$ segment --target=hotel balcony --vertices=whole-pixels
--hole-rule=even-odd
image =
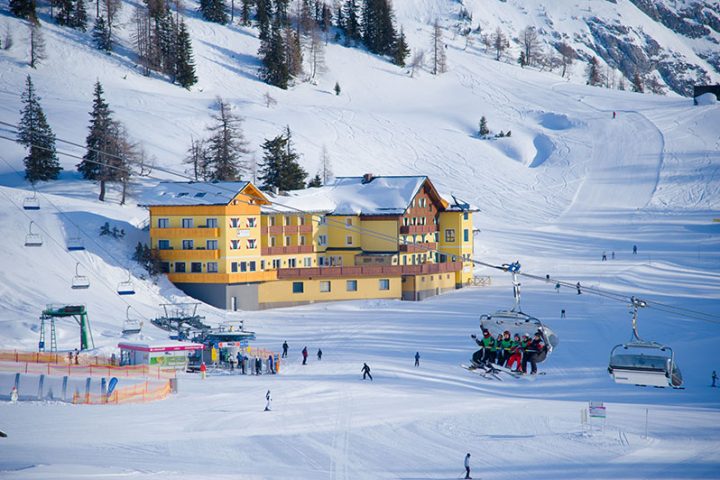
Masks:
[[[150,234],[151,238],[161,238],[165,239],[174,238],[181,238],[185,239],[196,238],[215,238],[220,237],[220,228],[215,228],[196,227],[192,228],[150,228]]]
[[[433,233],[438,231],[438,226],[433,224],[428,225],[414,225],[400,226],[400,234],[422,234]]]
[[[313,253],[313,245],[304,245],[302,246],[286,246],[266,247],[262,248],[261,252],[262,256],[274,255],[291,254]]]
[[[290,279],[313,278],[346,278],[365,277],[414,275],[435,274],[455,272],[462,270],[463,266],[462,262],[452,262],[450,263],[430,263],[418,265],[398,266],[359,266],[337,267],[297,268],[286,268],[277,270],[277,280]]]
[[[422,243],[400,244],[399,247],[399,251],[406,253],[424,253],[436,250],[437,248],[437,243],[433,242],[429,242],[427,243]]]
[[[183,249],[163,249],[158,250],[161,260],[185,261],[198,260],[215,260],[220,258],[220,250],[192,249],[183,250]]]

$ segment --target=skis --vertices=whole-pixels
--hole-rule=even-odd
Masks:
[[[475,365],[469,365],[461,364],[461,367],[484,378],[497,380],[502,381],[501,375],[498,375],[499,371],[495,369],[489,365],[485,366]]]

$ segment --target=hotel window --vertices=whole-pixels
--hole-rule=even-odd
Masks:
[[[232,262],[231,265],[231,273],[237,273],[238,271],[238,263],[236,262]]]
[[[453,229],[446,229],[445,232],[445,241],[448,242],[455,242],[455,230]]]
[[[325,225],[327,224],[327,220],[326,216],[322,215],[324,216],[320,216],[319,221],[319,225]]]
[[[194,273],[201,273],[202,271],[202,263],[200,262],[192,262],[191,265],[191,272]]]
[[[384,291],[389,290],[390,288],[390,280],[388,279],[379,279],[379,290]]]
[[[327,244],[327,235],[319,235],[318,238],[318,242],[319,246],[326,246]]]
[[[299,216],[298,219],[298,225],[303,225],[305,224],[305,220],[304,216]]]
[[[257,219],[254,217],[250,217],[248,218],[247,219],[247,226],[248,228],[252,228],[256,227],[256,225]]]
[[[305,244],[305,236],[300,236],[299,239],[299,245],[304,246]]]
[[[463,232],[463,240],[464,242],[468,242],[469,240],[469,231],[468,229],[464,229]]]
[[[206,243],[206,249],[209,250],[217,250],[218,248],[218,241],[216,240],[207,240]]]
[[[346,218],[346,226],[352,226],[352,218]]]
[[[291,237],[289,236],[285,236],[284,239],[284,245],[286,246],[290,246],[291,244]]]
[[[175,262],[175,272],[178,273],[185,273],[186,271],[186,264],[183,262]]]
[[[347,280],[346,283],[346,290],[349,292],[353,292],[357,291],[357,280]]]
[[[279,259],[273,259],[272,262],[272,267],[273,269],[277,269],[281,268],[281,260]]]
[[[170,223],[168,218],[158,218],[157,225],[158,228],[169,228],[169,223]]]
[[[269,226],[275,226],[275,217],[271,215],[270,217],[269,215]]]
[[[182,228],[193,228],[193,219],[191,218],[183,218],[182,221]]]
[[[230,247],[232,250],[236,250],[240,248],[240,240],[236,240],[232,239],[230,241]]]
[[[304,257],[303,262],[303,266],[307,268],[312,266],[312,258],[310,257]]]
[[[289,226],[287,225],[291,225],[291,217],[289,216],[285,216],[284,219],[284,225]]]
[[[296,268],[297,264],[297,262],[295,258],[291,258],[289,259],[288,260],[288,268]]]
[[[216,228],[218,227],[218,223],[217,218],[207,218],[206,221],[206,227],[209,228]]]
[[[239,224],[239,218],[231,218],[230,220],[231,228],[238,228]]]
[[[161,273],[169,273],[170,271],[170,263],[168,262],[161,262],[160,265],[160,269]]]
[[[469,218],[469,214],[466,210],[464,213],[463,211],[463,218],[464,220],[468,220]]]
[[[408,226],[409,224],[409,218],[407,217],[403,217],[403,224],[404,226]]]
[[[353,243],[353,237],[351,236],[346,236],[346,244],[348,245],[352,245]]]
[[[256,271],[256,261],[250,261],[249,264],[249,271],[252,272]]]
[[[170,240],[158,240],[158,249],[161,250],[167,250],[171,249],[170,242]]]
[[[247,272],[247,262],[240,262],[240,272]]]
[[[207,265],[207,272],[210,273],[217,273],[218,271],[218,263],[216,262],[208,262]]]
[[[265,260],[261,260],[260,264],[260,268],[261,270],[265,270]]]
[[[255,249],[257,240],[255,239],[248,239],[247,242],[247,248],[250,249]]]
[[[331,292],[331,282],[329,281],[320,281],[320,292]]]
[[[327,265],[327,262],[326,257],[318,257],[318,266],[322,267]]]
[[[303,293],[304,291],[304,286],[303,282],[293,282],[292,286],[292,290],[294,294]]]
[[[273,236],[271,237],[270,238],[270,247],[275,247],[276,245],[276,238],[277,237]]]
[[[193,250],[194,248],[194,241],[192,240],[182,240],[182,249],[185,250]]]

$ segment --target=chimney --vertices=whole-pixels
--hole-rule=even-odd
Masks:
[[[374,178],[374,177],[372,173],[367,173],[363,175],[362,184],[366,184],[371,182]]]

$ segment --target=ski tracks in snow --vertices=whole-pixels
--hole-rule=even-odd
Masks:
[[[347,389],[341,389],[341,395],[337,404],[335,431],[333,438],[331,453],[331,478],[334,480],[345,480],[349,479],[349,465],[350,461],[349,456],[350,431],[352,426],[352,399]]]

